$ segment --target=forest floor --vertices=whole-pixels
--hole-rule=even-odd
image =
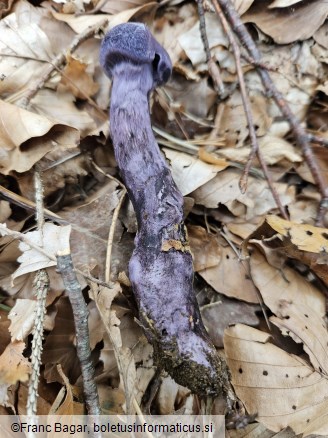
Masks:
[[[127,21],[144,21],[172,58],[173,74],[167,85],[154,91],[151,100],[152,122],[156,138],[172,170],[173,178],[185,198],[186,223],[194,262],[196,293],[204,323],[215,346],[226,359],[241,410],[256,419],[243,429],[226,431],[229,438],[256,437],[328,436],[328,334],[325,320],[328,279],[328,148],[328,2],[316,0],[237,0],[231,1],[253,39],[262,59],[243,41],[222,2],[166,1],[39,0],[4,0],[0,10],[0,231],[0,413],[25,414],[31,370],[32,334],[37,306],[34,279],[37,271],[46,270],[50,280],[47,296],[41,371],[36,413],[81,414],[85,412],[81,373],[76,351],[76,335],[71,307],[55,257],[62,241],[68,242],[89,313],[90,342],[101,409],[104,414],[123,413],[129,398],[144,411],[161,414],[200,412],[197,398],[166,375],[157,376],[151,348],[136,320],[137,312],[128,277],[128,265],[137,228],[135,215],[118,172],[109,133],[110,82],[99,66],[98,53],[104,31]],[[41,239],[35,220],[36,205],[44,204],[44,222]],[[261,81],[265,75],[282,95],[277,95]],[[215,402],[213,412],[222,413],[219,401]],[[36,172],[41,178],[43,188],[38,188]],[[203,49],[205,33],[209,50]]]

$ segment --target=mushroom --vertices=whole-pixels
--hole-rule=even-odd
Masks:
[[[169,168],[156,142],[151,126],[149,106],[149,95],[154,88],[165,83],[171,75],[172,65],[168,54],[154,38],[146,26],[140,23],[127,23],[116,26],[106,34],[100,48],[100,64],[112,81],[110,112],[110,129],[117,163],[137,216],[138,227],[133,254],[129,263],[129,276],[138,306],[140,322],[147,338],[154,348],[154,357],[158,365],[166,370],[175,381],[201,396],[228,394],[229,382],[229,372],[225,363],[218,355],[204,327],[193,288],[193,264],[183,217],[183,197],[173,179]]]

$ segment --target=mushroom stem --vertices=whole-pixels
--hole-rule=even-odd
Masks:
[[[156,66],[151,62],[136,62],[135,58],[130,63],[125,52],[122,58],[108,69],[113,80],[110,113],[110,125],[116,160],[136,213],[138,225],[138,231],[135,241],[135,248],[129,264],[129,274],[139,310],[139,317],[146,336],[154,348],[154,356],[158,363],[180,384],[187,387],[193,392],[203,396],[230,392],[229,373],[225,363],[218,355],[203,325],[197,301],[193,289],[193,272],[192,259],[185,226],[183,222],[183,198],[172,177],[170,170],[157,145],[151,126],[149,110],[149,95],[155,84]],[[112,30],[102,46],[101,58],[105,70],[111,60],[107,46]],[[146,27],[144,34],[160,53],[158,58],[163,59],[167,54],[155,41]],[[141,26],[133,23],[128,26]],[[114,44],[110,41],[110,50]]]

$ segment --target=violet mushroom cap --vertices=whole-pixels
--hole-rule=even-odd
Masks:
[[[169,56],[165,49],[158,43],[144,24],[140,23],[124,23],[116,26],[108,32],[102,42],[100,50],[100,63],[109,78],[113,77],[115,67],[118,63],[125,62],[138,65],[144,64],[148,64],[152,66],[153,79],[154,83],[153,88],[167,82],[170,77],[172,70],[172,64]]]

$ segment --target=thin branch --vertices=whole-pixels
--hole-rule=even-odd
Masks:
[[[237,72],[245,115],[247,120],[249,132],[251,140],[251,149],[250,154],[240,181],[240,186],[242,193],[245,193],[247,185],[247,181],[252,162],[255,156],[257,156],[262,169],[265,176],[274,199],[282,217],[288,220],[288,217],[274,185],[266,163],[260,150],[254,126],[252,112],[250,102],[248,97],[241,64],[239,47],[232,33],[229,25],[223,13],[221,8],[216,1],[214,5],[216,12],[219,17],[226,34],[232,47],[234,54]]]
[[[88,320],[89,313],[83,296],[81,287],[75,274],[72,260],[70,252],[62,254],[57,254],[57,261],[58,269],[61,275],[72,307],[76,334],[76,348],[81,367],[84,391],[88,414],[93,416],[97,416],[101,414],[97,389],[94,379],[95,371],[91,356],[91,352],[89,339]]]
[[[125,185],[113,176],[106,173],[92,160],[91,162],[95,169],[108,178],[118,183],[123,189],[121,195],[119,202],[114,211],[111,224],[108,239],[106,256],[105,269],[105,282],[108,283],[111,281],[111,257],[112,247],[114,235],[116,224],[121,207],[124,199],[127,192]]]
[[[119,213],[124,199],[127,192],[128,191],[124,188],[121,194],[121,196],[117,205],[114,211],[108,237],[108,242],[106,255],[105,274],[105,282],[108,282],[107,283],[111,281],[111,257],[114,235],[114,234]]]
[[[317,135],[311,133],[307,133],[308,139],[311,142],[320,144],[326,147],[328,147],[328,138],[324,138]]]
[[[308,135],[292,111],[281,93],[278,91],[267,70],[257,66],[257,70],[267,94],[267,96],[274,99],[281,112],[289,123],[294,136],[301,149],[315,181],[317,185],[322,198],[317,217],[317,225],[322,225],[324,216],[328,207],[328,188],[323,177],[322,177],[318,163],[311,148]],[[220,4],[224,14],[241,43],[247,50],[249,54],[256,63],[261,64],[261,54],[235,9],[230,0],[213,0],[214,4]]]
[[[203,3],[202,5],[202,0],[197,0],[198,11],[199,19],[199,24],[201,36],[203,42],[205,54],[209,72],[213,80],[215,89],[219,96],[223,96],[225,92],[225,88],[221,76],[220,71],[216,63],[211,55],[207,35],[206,28],[206,24]]]

